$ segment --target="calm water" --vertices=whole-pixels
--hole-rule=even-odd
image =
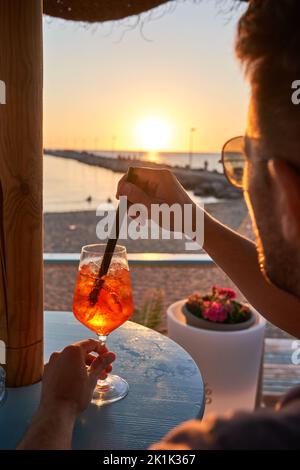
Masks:
[[[95,210],[100,204],[104,207],[108,206],[107,202],[109,198],[116,204],[115,194],[118,182],[122,175],[102,168],[88,165],[72,160],[56,157],[45,156],[44,161],[44,212],[65,212],[83,210]],[[199,155],[195,154],[193,157],[193,167],[200,167],[204,165],[204,161],[209,158],[209,169],[213,169],[218,168],[219,155],[215,154],[203,154]],[[161,162],[176,165],[184,166],[187,161],[187,156],[181,155],[168,155],[159,155]],[[206,198],[205,203],[215,202],[215,198]],[[87,202],[87,197],[91,197],[91,202]],[[200,199],[191,194],[196,201]],[[122,155],[129,155],[129,153],[122,153]],[[105,154],[109,157],[109,151]]]
[[[122,175],[102,168],[91,166],[72,160],[55,157],[49,157],[45,156],[44,161],[44,212],[60,212],[93,209],[106,202],[109,197],[115,202],[115,195],[118,181]],[[92,199],[90,203],[85,200],[91,195]]]

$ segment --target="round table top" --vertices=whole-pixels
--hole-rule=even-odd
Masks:
[[[107,450],[122,449],[145,449],[162,438],[171,429],[185,420],[202,417],[204,409],[204,387],[199,369],[187,352],[167,337],[133,322],[127,322],[108,337],[108,348],[118,355],[113,367],[115,373],[126,379],[129,384],[129,393],[125,398],[115,403],[99,407],[91,404],[86,411],[79,416],[75,427],[72,448],[77,449],[102,449]],[[32,386],[15,389],[8,389],[6,399],[0,406],[0,449],[8,449],[15,448],[23,435],[38,405],[40,393],[40,383]],[[71,312],[45,312],[45,360],[47,361],[52,352],[63,349],[67,344],[94,336],[91,332],[76,320]]]

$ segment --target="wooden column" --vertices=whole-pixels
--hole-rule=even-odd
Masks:
[[[0,105],[0,339],[5,341],[7,349],[7,385],[13,387],[31,384],[40,380],[43,366],[43,288],[42,197],[42,0],[0,0],[0,79],[6,83],[6,105]]]

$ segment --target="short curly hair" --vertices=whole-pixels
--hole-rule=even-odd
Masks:
[[[294,80],[300,79],[300,0],[250,0],[248,8],[239,21],[236,42],[236,52],[244,67],[251,84],[252,92],[256,105],[258,122],[264,140],[275,149],[282,151],[280,145],[288,139],[299,146],[300,142],[300,106],[295,106],[292,102],[292,84]],[[297,157],[297,163],[300,162],[300,148]]]

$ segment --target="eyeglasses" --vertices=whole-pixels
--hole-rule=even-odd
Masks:
[[[246,161],[245,153],[244,148],[244,136],[238,136],[227,141],[224,145],[222,151],[222,155],[221,162],[223,166],[224,173],[229,183],[237,188],[242,189],[243,187],[243,182],[244,172]]]

